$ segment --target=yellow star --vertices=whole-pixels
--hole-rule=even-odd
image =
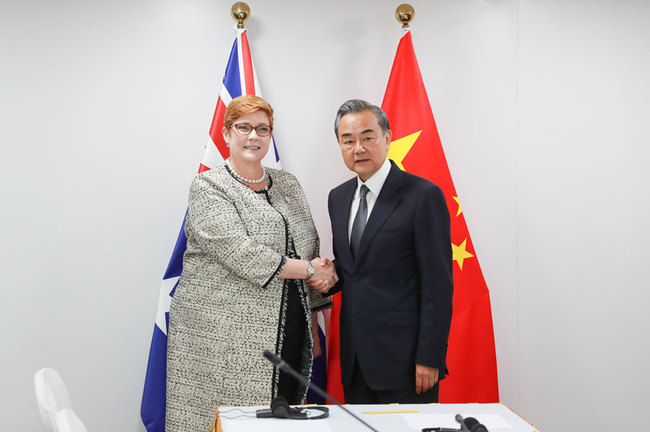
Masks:
[[[452,243],[453,260],[457,261],[460,268],[462,271],[464,259],[473,257],[475,256],[466,251],[466,243],[467,239],[465,239],[458,247]]]
[[[453,198],[458,204],[458,210],[456,216],[456,217],[460,215],[462,213],[462,209],[460,204],[459,199],[457,196],[454,196]]]
[[[402,164],[402,162],[405,157],[411,149],[417,139],[422,131],[422,130],[419,131],[391,142],[390,147],[388,153],[388,158],[392,159],[396,163],[400,169],[405,170]]]

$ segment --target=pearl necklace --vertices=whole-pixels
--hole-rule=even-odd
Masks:
[[[242,176],[238,173],[236,171],[232,166],[229,159],[227,159],[226,162],[230,170],[237,179],[242,182],[256,184],[262,183],[265,179],[267,175],[267,174],[266,170],[264,166],[262,166],[263,172],[262,177],[258,179],[255,180],[246,178]]]

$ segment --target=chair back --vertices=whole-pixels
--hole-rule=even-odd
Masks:
[[[69,394],[66,386],[58,372],[54,369],[50,368],[43,368],[36,372],[34,376],[35,395],[43,424],[46,432],[55,432],[54,425],[54,419],[57,412],[63,409],[71,409],[71,404]]]
[[[72,409],[63,409],[56,413],[54,422],[55,426],[54,428],[54,432],[87,432],[87,428]]]

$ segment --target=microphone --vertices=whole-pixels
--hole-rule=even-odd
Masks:
[[[263,355],[276,367],[292,376],[321,396],[325,398],[339,407],[344,411],[366,426],[366,427],[375,432],[379,432],[351,411],[347,409],[338,401],[329,395],[317,386],[309,381],[303,376],[297,372],[279,356],[273,353],[269,350],[264,350]]]
[[[264,350],[263,355],[266,358],[275,366],[276,366],[281,369],[286,371],[285,367],[288,367],[293,371],[290,367],[280,356],[276,355],[269,350]]]
[[[459,413],[455,417],[456,421],[460,423],[461,427],[460,431],[473,432],[489,432],[487,428],[482,424],[472,417],[463,418]]]

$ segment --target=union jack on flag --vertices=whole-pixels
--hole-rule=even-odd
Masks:
[[[162,282],[145,380],[141,409],[141,417],[148,432],[164,432],[165,427],[167,328],[170,303],[181,274],[183,255],[186,248],[185,224],[184,220]],[[222,135],[224,115],[226,108],[232,99],[242,95],[261,95],[252,60],[245,28],[239,29],[231,51],[209,134],[210,138],[206,146],[203,158],[199,167],[199,173],[213,168],[229,157],[229,151]],[[262,161],[263,165],[281,170],[278,152],[273,139],[271,149]]]

